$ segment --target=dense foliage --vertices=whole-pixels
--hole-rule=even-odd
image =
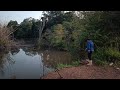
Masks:
[[[8,23],[7,27],[11,27],[15,30],[14,33],[14,37],[18,39],[32,38],[38,38],[39,33],[38,35],[39,32],[40,20],[36,20],[36,19],[29,17],[31,18],[27,18],[23,20],[24,21],[19,24],[18,25],[17,21],[12,21],[12,20]]]
[[[42,34],[42,38],[41,42],[42,42],[41,46],[47,46],[57,48],[55,49],[65,50],[69,51],[76,59],[82,59],[86,56],[84,51],[86,42],[86,40],[88,37],[92,39],[95,45],[95,52],[93,58],[96,60],[109,60],[107,61],[119,60],[120,54],[120,30],[120,12],[118,11],[72,11],[68,12],[62,11],[44,11],[42,15],[48,18],[46,25]],[[19,25],[16,21],[11,21],[8,23],[8,27],[12,27],[11,26],[17,30],[14,33],[14,37],[17,38],[38,38],[39,36],[39,29],[41,22],[40,20],[36,20],[32,18],[26,18],[28,19],[24,19]]]

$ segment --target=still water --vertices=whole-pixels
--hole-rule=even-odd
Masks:
[[[54,71],[57,65],[58,64],[60,63],[67,64],[71,63],[71,58],[69,53],[62,51],[54,51],[42,50],[38,52],[39,51],[33,51],[26,48],[19,48],[19,49],[11,51],[7,52],[9,53],[3,54],[1,52],[0,61],[0,79],[10,79],[14,77],[14,78],[19,79],[40,79],[40,77],[41,77],[52,71]]]

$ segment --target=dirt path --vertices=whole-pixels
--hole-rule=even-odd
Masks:
[[[96,65],[90,66],[83,65],[78,67],[65,68],[60,70],[59,72],[60,74],[63,78],[64,79],[120,79],[120,70],[118,70],[112,67],[106,67],[94,66]],[[52,72],[42,78],[43,79],[60,79],[60,77],[58,73],[56,72]]]

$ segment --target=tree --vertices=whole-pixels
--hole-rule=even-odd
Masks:
[[[15,21],[10,20],[10,21],[7,25],[7,27],[12,27],[13,25],[13,27],[18,25],[18,23],[19,22]]]
[[[65,48],[64,44],[65,46],[65,36],[64,27],[60,24],[56,24],[58,25],[53,26],[53,31],[51,39],[51,42],[54,47],[57,47],[61,49],[64,49]]]
[[[14,33],[15,38],[20,39],[21,38],[25,38],[23,39],[28,38],[38,38],[39,32],[38,34],[40,25],[40,20],[36,20],[36,19],[29,17],[31,18],[27,18],[22,21],[24,22],[19,23],[21,24],[16,26],[17,28],[17,29]],[[11,25],[11,20],[8,26],[13,25],[13,22]]]

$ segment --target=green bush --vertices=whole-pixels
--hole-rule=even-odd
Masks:
[[[106,61],[98,60],[94,60],[94,63],[99,66],[103,66],[108,65],[108,62]]]
[[[104,61],[104,62],[108,61],[106,62],[115,62],[120,60],[120,53],[117,49],[113,48],[98,48],[93,54],[93,60],[94,60],[98,62],[96,63],[100,63]],[[100,60],[98,61],[96,60]]]
[[[114,61],[112,62],[119,60],[120,60],[120,53],[117,49],[113,48],[109,48],[105,50],[105,54],[107,58],[106,59],[110,61]]]
[[[98,49],[94,52],[93,53],[93,57],[92,55],[93,60],[102,60],[102,61],[106,60],[105,49],[103,48],[96,48]]]
[[[79,66],[80,65],[80,61],[79,60],[77,61],[73,61],[72,64],[74,66]]]

